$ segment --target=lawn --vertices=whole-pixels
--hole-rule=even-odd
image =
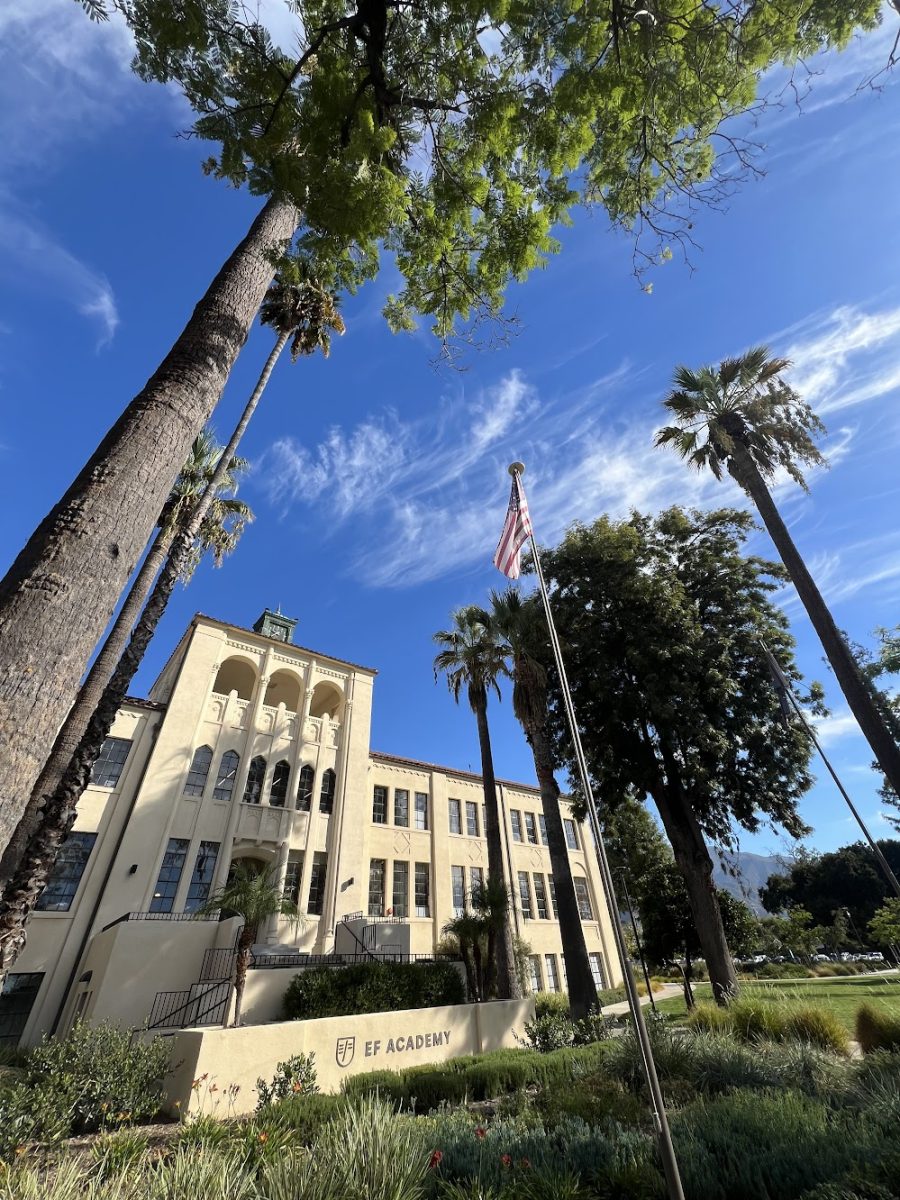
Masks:
[[[890,975],[777,980],[773,981],[746,981],[742,983],[742,990],[769,995],[773,998],[783,997],[828,1007],[852,1034],[854,1030],[856,1010],[864,1002],[869,1002],[900,1018],[900,974],[895,972]],[[657,1010],[677,1019],[685,1015],[686,1009],[682,996],[656,1001]],[[695,998],[706,1000],[711,998],[710,984],[698,984],[694,986]]]

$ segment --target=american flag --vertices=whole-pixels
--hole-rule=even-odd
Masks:
[[[495,566],[510,579],[517,579],[520,574],[520,551],[522,546],[533,533],[526,498],[517,472],[513,477],[509,505],[502,533],[493,560]]]

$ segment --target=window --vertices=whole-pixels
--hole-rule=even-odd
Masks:
[[[266,769],[266,758],[257,755],[251,762],[243,795],[243,803],[252,804],[260,804]]]
[[[553,918],[558,919],[559,915],[558,910],[554,877],[552,874],[547,876],[547,880],[550,899]]]
[[[579,846],[576,829],[574,821],[564,818],[563,823],[567,847],[571,850],[578,850]]]
[[[212,760],[213,752],[210,746],[205,745],[200,747],[195,751],[184,788],[183,794],[187,796],[202,796],[204,791]]]
[[[330,768],[323,773],[320,792],[319,809],[321,813],[332,814],[336,787],[336,775],[334,770]]]
[[[521,815],[519,811],[515,810],[510,810],[511,823],[513,840],[521,843],[523,839],[522,834]]]
[[[325,853],[315,852],[314,856],[311,873],[308,907],[308,913],[314,915],[321,915],[324,899],[325,886],[327,871],[327,857]]]
[[[386,861],[382,859],[374,859],[370,861],[369,883],[368,916],[380,917],[384,915],[386,869]]]
[[[596,988],[600,991],[607,986],[602,954],[595,952],[588,955],[592,977]]]
[[[172,911],[175,896],[184,866],[189,844],[188,839],[170,838],[162,862],[157,882],[150,905],[150,912],[168,913]]]
[[[71,1027],[77,1025],[84,1017],[90,1000],[93,994],[91,990],[87,990],[78,995],[76,1001],[71,1022]]]
[[[430,917],[430,896],[429,863],[415,863],[415,913],[417,917]]]
[[[426,830],[429,828],[428,819],[428,795],[425,793],[415,792],[415,828],[419,830]]]
[[[518,871],[518,880],[522,914],[524,918],[529,919],[532,917],[532,912],[531,895],[528,872],[524,871]]]
[[[299,905],[300,890],[302,878],[303,862],[303,853],[289,853],[283,891],[283,899],[295,905]]]
[[[116,787],[123,771],[132,743],[130,739],[114,737],[108,737],[104,740],[100,753],[91,770],[90,783],[96,786],[112,788]]]
[[[29,1016],[40,989],[44,977],[44,973],[10,973],[5,978],[0,995],[0,1045],[16,1046],[25,1028]]]
[[[536,905],[536,911],[538,919],[548,919],[549,915],[548,910],[544,879],[543,874],[534,874],[533,879],[534,892]]]
[[[466,803],[466,832],[469,837],[479,837],[478,814],[477,804],[468,800]]]
[[[214,875],[219,849],[219,843],[212,841],[201,841],[189,887],[184,911],[188,913],[195,912],[208,899]]]
[[[541,992],[542,988],[541,965],[539,955],[531,955],[528,960],[529,966],[529,970],[530,986],[533,993]]]
[[[452,834],[461,834],[462,830],[461,823],[461,804],[460,800],[451,798],[449,801],[449,832]]]
[[[373,796],[372,819],[374,823],[383,824],[387,824],[387,814],[388,790],[385,786],[375,785],[373,791]]]
[[[542,812],[541,814],[538,814],[538,819],[540,834],[540,839],[543,845],[549,845],[547,830],[546,820]]]
[[[287,796],[290,778],[290,764],[285,760],[281,760],[275,765],[270,789],[269,802],[271,806],[284,807]]]
[[[315,772],[313,766],[309,764],[305,764],[300,771],[297,798],[297,810],[309,812],[311,808],[311,802],[313,793]]]
[[[562,984],[562,988],[564,991],[568,991],[567,971],[566,968],[565,954],[563,953],[560,957],[560,964]]]
[[[525,812],[525,824],[528,842],[532,844],[538,844],[538,835],[535,814],[530,812]]]
[[[393,882],[392,905],[394,916],[405,918],[408,914],[409,863],[402,861],[395,861],[393,865]]]
[[[547,953],[544,957],[547,985],[547,990],[557,992],[560,990],[560,985],[556,959],[556,955]]]
[[[216,783],[213,794],[214,800],[230,801],[232,797],[236,775],[240,761],[239,755],[232,749],[223,754],[219,767]]]
[[[35,905],[37,911],[65,912],[69,911],[97,837],[96,833],[73,832],[69,834],[63,843],[51,870],[46,884]]]
[[[405,789],[394,789],[394,825],[401,827],[408,827],[409,823],[409,792]]]
[[[451,866],[452,902],[453,910],[455,916],[461,916],[465,910],[465,885],[464,868],[461,866]]]
[[[470,897],[474,897],[484,886],[484,870],[480,867],[470,867]]]
[[[593,915],[591,902],[586,879],[582,877],[574,877],[573,881],[580,918],[584,921],[589,921],[593,920]]]

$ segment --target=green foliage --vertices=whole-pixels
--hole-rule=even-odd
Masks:
[[[643,949],[648,960],[655,966],[661,966],[674,959],[685,957],[690,961],[702,954],[682,873],[673,862],[660,864],[642,883],[639,902]],[[729,948],[732,954],[741,956],[754,948],[757,935],[756,921],[748,906],[720,887],[715,892]]]
[[[311,1019],[332,1016],[423,1008],[464,1003],[466,990],[459,972],[453,963],[447,962],[393,964],[373,961],[336,969],[318,968],[303,971],[293,978],[284,996],[284,1011],[287,1019]]]
[[[536,992],[534,997],[535,1005],[535,1016],[539,1018],[550,1015],[567,1016],[569,1012],[569,1004],[567,995],[563,992],[542,992]]]
[[[709,1032],[727,1032],[743,1041],[754,1042],[763,1039],[778,1041],[802,1041],[840,1053],[846,1053],[848,1049],[848,1037],[843,1025],[831,1011],[824,1007],[787,1001],[776,1001],[756,995],[746,993],[725,1008],[703,1003],[696,1005],[687,1018],[689,1027]]]
[[[276,1104],[257,1111],[257,1122],[263,1128],[268,1130],[291,1131],[296,1142],[309,1147],[316,1138],[323,1125],[334,1117],[346,1101],[343,1096],[317,1093],[291,1094]]]
[[[873,942],[881,947],[888,948],[895,946],[900,946],[900,898],[890,898],[875,913],[868,924],[868,929]]]
[[[113,1132],[103,1132],[90,1146],[91,1159],[97,1175],[101,1180],[114,1179],[138,1167],[148,1153],[149,1141],[147,1135],[139,1130],[123,1129]]]
[[[900,1051],[900,1018],[868,1003],[864,1003],[857,1011],[856,1022],[856,1038],[865,1053],[875,1050]]]
[[[257,1112],[268,1106],[276,1104],[292,1096],[318,1093],[317,1078],[314,1063],[315,1053],[308,1054],[300,1053],[278,1064],[274,1078],[269,1085],[263,1078],[258,1078],[256,1087],[258,1094]]]

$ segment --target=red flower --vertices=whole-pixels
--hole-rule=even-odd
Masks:
[[[512,1165],[512,1161],[511,1157],[508,1153],[502,1155],[500,1160],[502,1164],[505,1168],[510,1168]]]
[[[526,1157],[522,1157],[520,1165],[524,1168],[530,1168],[531,1166],[530,1160]]]
[[[436,1169],[442,1161],[443,1155],[441,1150],[435,1150],[432,1154],[429,1163],[429,1169]]]
[[[484,1127],[477,1127],[475,1130],[475,1136],[480,1140],[484,1139],[486,1135],[486,1131]]]

